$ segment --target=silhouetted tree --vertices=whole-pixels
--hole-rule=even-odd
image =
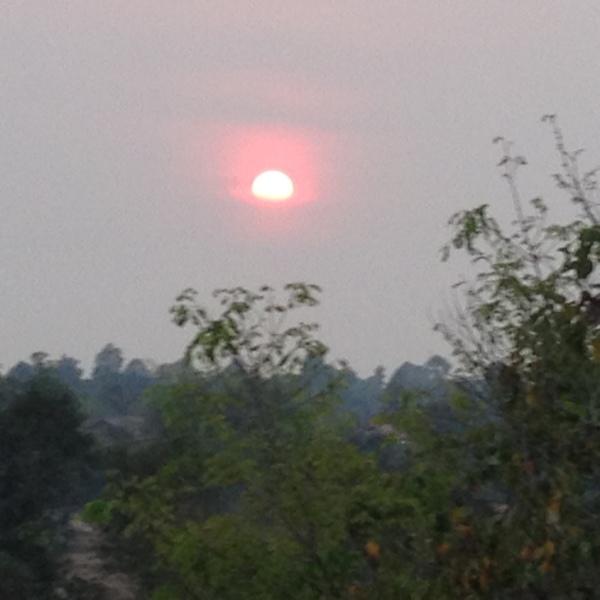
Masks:
[[[13,392],[5,410],[0,415],[0,598],[16,600],[50,599],[54,597],[54,589],[59,577],[59,562],[60,549],[54,510],[63,505],[82,500],[81,485],[90,475],[93,462],[92,440],[80,431],[83,418],[77,400],[71,391],[48,372],[42,371]]]

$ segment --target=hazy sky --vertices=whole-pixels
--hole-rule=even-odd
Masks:
[[[532,163],[522,180],[526,197],[544,193],[559,200],[548,179],[556,167],[550,132],[539,120],[544,113],[557,112],[572,146],[586,148],[591,166],[600,161],[600,3],[596,0],[250,0],[88,0],[4,0],[0,24],[0,362],[6,367],[38,350],[80,357],[86,366],[107,341],[122,347],[127,358],[146,357],[167,361],[178,359],[191,332],[182,332],[170,323],[168,309],[183,287],[196,287],[206,298],[217,287],[309,280],[324,287],[323,306],[314,313],[334,357],[345,358],[363,375],[381,364],[391,369],[405,360],[419,362],[448,347],[431,329],[437,316],[452,297],[450,286],[460,274],[458,265],[440,265],[439,248],[449,235],[445,222],[453,211],[487,202],[503,211],[510,202],[495,168],[499,151],[490,142],[499,133],[515,140]],[[264,162],[264,168],[286,168],[297,185],[298,201],[275,205],[248,203],[242,193]]]

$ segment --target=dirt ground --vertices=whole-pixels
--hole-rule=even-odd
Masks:
[[[136,587],[127,575],[109,570],[103,560],[101,551],[102,543],[101,533],[93,526],[82,522],[74,516],[70,522],[72,536],[68,544],[65,559],[71,576],[96,585],[102,589],[106,600],[134,600],[138,597]]]

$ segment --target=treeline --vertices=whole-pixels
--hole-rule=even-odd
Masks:
[[[95,358],[89,377],[85,377],[78,359],[65,355],[55,360],[44,352],[36,352],[27,360],[21,360],[7,370],[3,380],[17,384],[23,384],[42,373],[53,376],[69,388],[77,396],[88,425],[97,431],[98,435],[109,431],[111,423],[116,431],[118,423],[127,424],[121,417],[148,416],[149,405],[143,393],[153,385],[166,386],[195,378],[194,369],[183,359],[174,363],[157,364],[150,360],[136,358],[126,361],[122,350],[110,342],[99,351]],[[360,425],[364,426],[390,402],[406,391],[423,391],[423,399],[441,405],[447,402],[448,389],[441,384],[450,377],[451,364],[445,359],[436,355],[421,365],[406,362],[396,369],[390,377],[386,378],[384,369],[379,366],[370,377],[360,378],[349,366],[339,372],[320,359],[315,359],[311,362],[310,369],[312,379],[310,385],[314,387],[325,385],[333,376],[344,379],[340,386],[341,410],[353,414]],[[0,409],[4,400],[0,395]]]
[[[125,363],[121,349],[109,343],[95,356],[94,363],[89,377],[85,377],[78,359],[64,355],[58,359],[53,359],[44,352],[35,352],[28,361],[21,361],[10,368],[6,374],[7,379],[24,383],[42,371],[53,373],[61,382],[70,387],[80,400],[84,411],[91,417],[114,417],[129,414],[140,408],[140,398],[143,390],[149,386],[157,376],[161,376],[168,369],[167,365],[157,368],[148,361],[135,359]]]

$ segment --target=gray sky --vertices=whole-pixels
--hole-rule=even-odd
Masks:
[[[163,362],[178,359],[189,336],[170,323],[168,308],[182,288],[194,286],[206,297],[216,287],[309,280],[324,287],[323,305],[315,314],[334,357],[345,358],[363,375],[381,364],[392,369],[405,360],[419,362],[448,347],[431,329],[435,318],[451,298],[450,285],[459,277],[459,266],[439,264],[439,248],[449,235],[445,225],[451,213],[486,201],[504,211],[510,202],[495,168],[499,150],[490,143],[498,133],[515,140],[532,163],[523,177],[524,195],[561,199],[548,177],[557,168],[549,129],[539,122],[544,113],[557,112],[572,146],[586,148],[591,166],[600,161],[600,3],[596,0],[206,0],[141,1],[4,0],[0,25],[0,341],[0,362],[6,367],[37,350],[80,357],[86,366],[106,342],[122,347],[127,357],[149,357]],[[304,201],[272,205],[247,203],[234,192],[251,170],[273,160],[272,153],[285,155]]]

